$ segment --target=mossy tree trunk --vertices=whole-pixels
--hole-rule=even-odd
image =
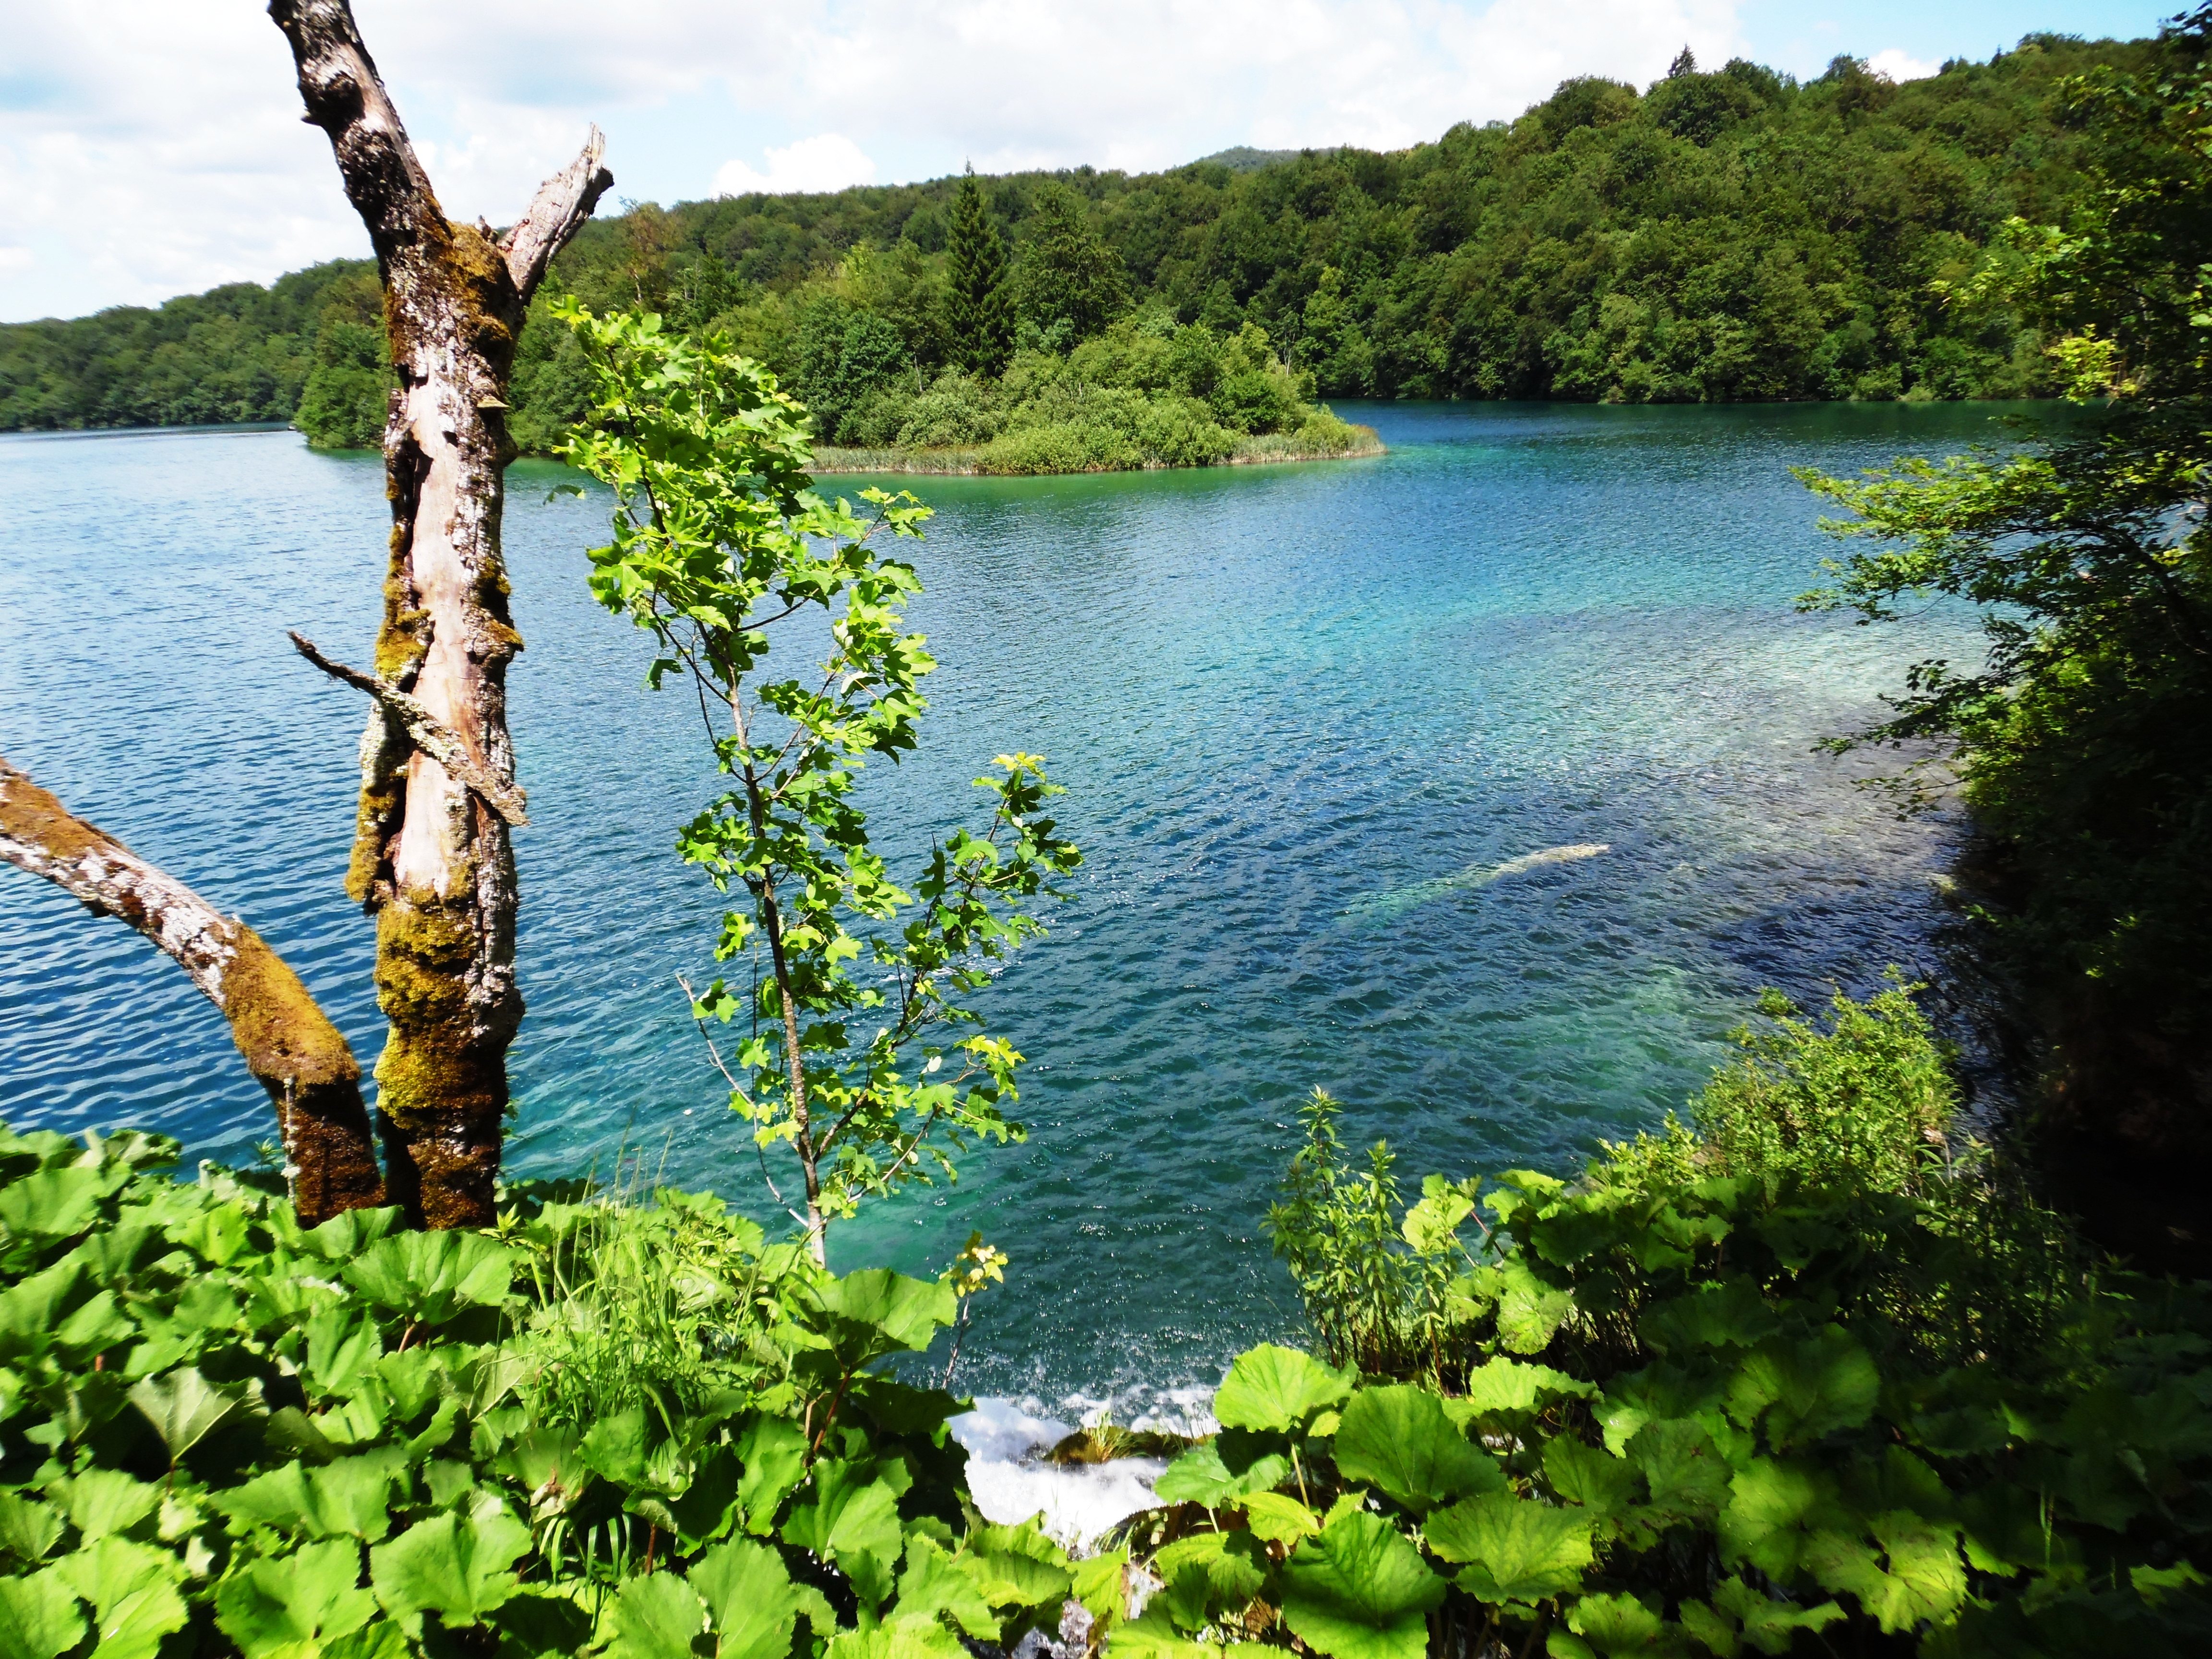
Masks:
[[[382,1204],[386,1199],[359,1085],[359,1068],[349,1045],[291,969],[243,921],[223,915],[191,889],[145,862],[106,833],[70,813],[55,797],[0,758],[0,859],[53,882],[94,912],[124,920],[172,957],[226,1018],[240,1054],[276,1105],[289,1182],[301,1222],[311,1227],[344,1210]]]
[[[610,184],[596,128],[577,161],[543,186],[520,221],[502,234],[447,219],[343,0],[272,0],[269,11],[292,46],[308,120],[328,133],[348,194],[368,229],[382,276],[392,359],[398,377],[383,440],[394,526],[374,679],[408,696],[467,753],[470,773],[511,789],[514,761],[505,715],[505,670],[523,643],[510,621],[500,539],[504,467],[514,453],[504,422],[514,349],[530,299],[553,254],[576,232]],[[377,700],[363,738],[362,795],[348,891],[378,917],[378,988],[391,1032],[376,1070],[389,1194],[423,1225],[449,1227],[489,1222],[507,1097],[505,1056],[524,1010],[513,969],[518,890],[507,820],[484,794],[426,752],[387,700]]]

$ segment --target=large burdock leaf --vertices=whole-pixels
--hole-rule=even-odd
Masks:
[[[904,1566],[897,1583],[896,1617],[902,1619],[949,1617],[971,1637],[996,1641],[1001,1623],[974,1577],[957,1565],[944,1549],[927,1536],[916,1534],[908,1541]]]
[[[1534,1412],[1540,1397],[1548,1394],[1563,1394],[1592,1399],[1601,1392],[1596,1386],[1548,1367],[1498,1357],[1468,1372],[1464,1395],[1443,1401],[1448,1414],[1463,1426],[1481,1416]]]
[[[939,1328],[952,1324],[957,1316],[957,1297],[949,1283],[914,1279],[885,1269],[868,1269],[850,1273],[823,1288],[821,1296],[827,1334],[840,1361],[851,1370],[895,1351],[927,1349]]]
[[[1410,1543],[1382,1518],[1359,1510],[1337,1516],[1319,1536],[1299,1545],[1285,1567],[1284,1622],[1310,1647],[1335,1659],[1422,1659],[1427,1647],[1426,1613],[1443,1601],[1447,1587]]]
[[[358,1547],[345,1540],[307,1546],[286,1557],[256,1560],[231,1573],[216,1589],[216,1623],[249,1659],[295,1652],[362,1628],[376,1613],[376,1601],[368,1590],[359,1588],[360,1562]]]
[[[138,1480],[122,1471],[93,1468],[69,1480],[49,1488],[87,1542],[131,1531],[152,1515],[161,1500],[161,1488]]]
[[[656,1573],[628,1579],[615,1599],[607,1618],[613,1634],[605,1651],[610,1659],[693,1659],[693,1641],[703,1632],[707,1619],[701,1598],[687,1583],[670,1573]]]
[[[1334,1445],[1339,1471],[1347,1482],[1370,1482],[1395,1501],[1419,1514],[1462,1496],[1505,1489],[1505,1480],[1493,1460],[1474,1445],[1452,1421],[1437,1395],[1408,1384],[1361,1389],[1345,1408]]]
[[[1584,1638],[1589,1649],[1609,1659],[1613,1656],[1658,1653],[1666,1632],[1666,1622],[1658,1610],[1629,1595],[1623,1593],[1581,1596],[1567,1612],[1567,1624],[1571,1631]]]
[[[1444,1560],[1465,1566],[1455,1580],[1458,1587],[1486,1602],[1534,1601],[1577,1587],[1583,1571],[1591,1565],[1594,1518],[1585,1511],[1559,1509],[1498,1492],[1462,1501],[1428,1517],[1422,1529],[1431,1550]]]
[[[1056,1608],[1073,1584],[1073,1575],[1065,1550],[1030,1521],[1017,1526],[994,1525],[970,1528],[963,1557],[988,1601],[996,1608]]]
[[[1707,1430],[1699,1423],[1686,1419],[1646,1423],[1626,1444],[1627,1457],[1645,1475],[1653,1507],[1671,1516],[1703,1522],[1713,1519],[1729,1498],[1731,1468]]]
[[[530,1547],[530,1531],[509,1516],[501,1511],[477,1518],[446,1514],[420,1523],[371,1552],[371,1578],[378,1600],[410,1635],[419,1638],[423,1613],[435,1612],[447,1627],[473,1626],[516,1593],[517,1578],[508,1569]]]
[[[895,1491],[889,1483],[876,1478],[874,1464],[824,1458],[813,1467],[813,1500],[796,1506],[781,1530],[784,1541],[811,1550],[820,1559],[839,1567],[870,1611],[880,1606],[891,1589],[891,1572],[903,1547]]]
[[[128,1398],[149,1421],[161,1438],[173,1463],[244,1405],[243,1390],[236,1385],[220,1387],[210,1382],[196,1367],[181,1367],[161,1377],[143,1379],[129,1391]]]
[[[0,1578],[0,1659],[54,1659],[82,1639],[86,1626],[76,1597],[52,1568],[26,1577]]]
[[[164,1637],[184,1627],[190,1615],[175,1586],[185,1576],[184,1564],[172,1550],[109,1536],[57,1563],[53,1571],[84,1601],[93,1604],[98,1645],[94,1659],[153,1659]]]
[[[1358,1374],[1350,1369],[1340,1371],[1302,1352],[1266,1343],[1237,1356],[1214,1397],[1214,1415],[1225,1427],[1279,1431],[1294,1429],[1324,1410],[1341,1404],[1352,1393]]]
[[[1250,1494],[1270,1492],[1292,1474],[1288,1459],[1278,1454],[1263,1455],[1241,1471],[1228,1468],[1217,1440],[1212,1440],[1183,1451],[1155,1481],[1155,1495],[1164,1503],[1196,1502],[1210,1509],[1240,1500]]]
[[[386,1447],[367,1454],[338,1459],[325,1467],[310,1470],[297,1462],[268,1472],[237,1487],[210,1496],[212,1505],[232,1517],[319,1539],[348,1536],[372,1543],[383,1540],[390,1526],[386,1496],[392,1478],[404,1465],[404,1453],[398,1447]]]
[[[1871,1547],[1838,1534],[1824,1534],[1809,1540],[1804,1553],[1805,1565],[1826,1589],[1852,1593],[1887,1633],[1909,1631],[1923,1620],[1942,1620],[1956,1612],[1965,1599],[1967,1587],[1955,1528],[1935,1527],[1909,1512],[1878,1516],[1872,1528],[1887,1559],[1886,1568]]]
[[[1249,1532],[1189,1534],[1158,1551],[1151,1565],[1165,1587],[1160,1594],[1171,1621],[1184,1631],[1197,1632],[1226,1612],[1242,1608],[1259,1595],[1267,1577],[1268,1559],[1258,1539]]]
[[[1680,1616],[1683,1627],[1715,1654],[1729,1654],[1747,1643],[1762,1654],[1778,1656],[1790,1652],[1799,1630],[1816,1632],[1845,1616],[1843,1608],[1832,1600],[1808,1608],[1771,1599],[1766,1593],[1732,1576],[1717,1584],[1711,1605],[1689,1599],[1680,1603]]]
[[[1838,1327],[1828,1326],[1801,1343],[1771,1339],[1746,1358],[1727,1392],[1728,1410],[1736,1421],[1748,1428],[1763,1415],[1767,1438],[1778,1450],[1839,1429],[1858,1427],[1867,1421],[1880,1395],[1881,1376],[1871,1357],[1858,1342]]]
[[[806,1613],[815,1636],[824,1638],[834,1633],[834,1620],[818,1590],[793,1584],[781,1554],[767,1545],[740,1540],[708,1548],[690,1571],[689,1583],[704,1600],[711,1622],[717,1659],[784,1659],[790,1650],[796,1618]]]
[[[513,1253],[493,1240],[476,1233],[443,1231],[405,1233],[381,1238],[343,1267],[343,1276],[371,1303],[424,1325],[441,1324],[470,1307],[496,1305],[507,1296],[512,1279]]]
[[[835,1637],[826,1650],[827,1659],[968,1659],[968,1652],[956,1636],[934,1621],[896,1621],[866,1631],[844,1631]]]

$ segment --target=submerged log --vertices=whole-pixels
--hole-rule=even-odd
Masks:
[[[292,46],[307,120],[328,134],[348,195],[368,228],[382,276],[391,355],[400,384],[392,398],[383,444],[393,520],[384,618],[368,688],[374,697],[362,746],[362,779],[348,891],[378,919],[378,991],[391,1030],[376,1072],[390,1194],[421,1225],[470,1226],[489,1223],[508,1093],[504,1058],[524,1012],[513,968],[518,893],[508,826],[520,817],[505,702],[505,672],[523,642],[511,623],[501,544],[504,467],[515,453],[504,422],[514,350],[531,297],[553,255],[585,222],[611,180],[596,127],[575,161],[543,186],[520,221],[504,233],[448,221],[343,0],[271,0],[269,12]]]
[[[0,860],[55,883],[94,912],[125,921],[175,960],[226,1018],[240,1055],[275,1104],[293,1199],[301,1223],[311,1227],[348,1209],[381,1205],[386,1200],[359,1085],[360,1069],[348,1043],[292,969],[241,919],[224,915],[187,885],[144,861],[105,832],[70,813],[55,797],[0,757]]]

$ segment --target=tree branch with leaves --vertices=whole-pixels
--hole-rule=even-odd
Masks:
[[[1023,1128],[1006,1116],[1022,1056],[964,1000],[988,981],[991,966],[1043,931],[1027,907],[1079,865],[1080,854],[1042,809],[1058,790],[1030,753],[997,756],[988,827],[949,836],[906,886],[873,848],[854,787],[867,763],[914,750],[933,658],[902,613],[921,584],[911,565],[874,550],[877,538],[916,539],[930,511],[908,495],[861,491],[868,514],[812,491],[807,411],[768,372],[714,337],[696,342],[662,330],[659,317],[631,312],[602,318],[567,300],[555,308],[582,343],[595,380],[592,410],[562,454],[615,491],[614,541],[592,551],[592,591],[604,606],[651,633],[659,647],[647,684],[689,681],[717,768],[730,786],[680,832],[681,855],[744,902],[724,915],[717,959],[749,963],[747,984],[718,979],[693,1000],[697,1018],[748,1023],[731,1073],[731,1100],[764,1149],[787,1146],[799,1166],[808,1245],[825,1262],[828,1224],[906,1183],[957,1178],[954,1155],[981,1141],[1020,1139]],[[787,625],[828,629],[828,656],[781,678],[765,669],[774,629]]]

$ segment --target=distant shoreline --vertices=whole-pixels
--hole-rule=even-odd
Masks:
[[[987,454],[983,445],[935,449],[860,448],[826,446],[817,448],[811,471],[817,476],[891,474],[952,477],[1054,477],[1130,471],[1200,470],[1199,465],[1146,461],[1128,466],[1103,466],[1030,472],[1002,471],[981,465]],[[1297,443],[1296,434],[1273,434],[1245,438],[1228,457],[1202,465],[1234,466],[1373,458],[1388,453],[1374,428],[1353,424],[1352,429],[1358,435],[1348,447],[1328,447]]]

